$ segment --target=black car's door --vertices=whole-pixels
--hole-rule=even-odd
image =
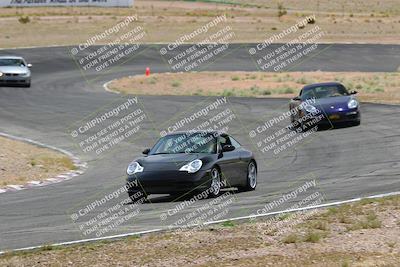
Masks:
[[[240,173],[242,173],[241,158],[241,154],[240,147],[236,147],[233,151],[222,152],[219,157],[219,164],[221,168],[222,174],[227,183],[226,187],[234,186],[240,184]],[[219,149],[222,149],[226,145],[232,145],[229,135],[221,135],[219,138]]]
[[[235,147],[235,152],[236,150],[239,155],[239,159],[237,163],[235,165],[237,181],[236,182],[237,185],[245,185],[247,181],[247,170],[248,164],[250,160],[249,155],[249,151],[248,151],[241,146],[240,143],[231,136],[229,136],[231,144],[231,145]]]

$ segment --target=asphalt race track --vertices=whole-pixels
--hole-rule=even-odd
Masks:
[[[138,97],[151,121],[144,122],[137,139],[124,141],[114,149],[97,156],[81,151],[70,135],[70,127],[101,108],[121,100],[121,96],[103,90],[103,83],[118,77],[143,73],[148,65],[154,73],[171,71],[169,66],[162,60],[156,46],[145,46],[129,61],[102,75],[91,74],[85,79],[72,58],[67,47],[38,48],[11,50],[0,50],[0,54],[16,54],[25,57],[33,66],[32,88],[0,87],[0,131],[13,135],[28,138],[70,151],[88,163],[88,170],[82,175],[62,183],[20,191],[0,194],[0,250],[17,248],[97,237],[93,235],[84,235],[79,228],[79,223],[72,222],[71,215],[95,200],[124,186],[126,167],[133,158],[155,142],[163,125],[175,116],[176,120],[196,104],[201,105],[202,101],[211,102],[217,98],[198,97],[142,96]],[[288,100],[274,99],[228,98],[229,105],[238,117],[228,130],[244,145],[256,152],[259,165],[258,187],[256,191],[236,194],[225,218],[249,215],[267,203],[302,184],[302,177],[312,174],[317,178],[318,185],[314,190],[324,196],[324,202],[329,202],[396,191],[400,190],[400,106],[362,103],[362,126],[315,132],[307,141],[288,150],[276,157],[270,153],[260,153],[249,136],[249,131],[264,121],[287,110]],[[320,45],[318,54],[293,67],[290,71],[378,71],[389,72],[398,70],[400,62],[400,46],[390,45]],[[141,204],[141,212],[135,217],[102,236],[167,227],[178,218],[211,200],[201,200],[186,208],[179,214],[164,221],[159,217],[178,203],[166,196],[151,196],[151,203]],[[202,70],[257,70],[244,45],[231,45],[227,54],[206,66]],[[97,208],[87,217],[82,217],[83,222],[107,209],[111,202]],[[295,202],[289,201],[275,210],[283,210]]]

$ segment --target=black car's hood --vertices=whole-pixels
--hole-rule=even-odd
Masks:
[[[143,167],[145,171],[153,171],[158,170],[156,171],[169,170],[179,170],[183,165],[196,159],[201,158],[201,154],[189,154],[183,153],[181,154],[167,154],[151,155],[137,159],[136,161]]]

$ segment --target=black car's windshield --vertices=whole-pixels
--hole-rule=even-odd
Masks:
[[[216,139],[212,133],[181,133],[177,134],[168,135],[160,139],[149,153],[150,155],[163,154],[193,153],[206,153],[211,154],[216,153]]]
[[[2,58],[4,59],[0,59],[0,66],[25,66],[25,64],[23,60],[22,59],[18,59],[6,58],[8,59]]]
[[[349,94],[345,87],[341,85],[325,85],[321,86],[318,86],[310,88],[304,89],[303,90],[301,97],[303,99],[308,99],[315,98],[317,99],[331,97],[342,96],[349,95]]]

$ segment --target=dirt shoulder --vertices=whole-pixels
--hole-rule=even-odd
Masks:
[[[168,43],[174,42],[184,34],[188,34],[209,22],[219,15],[226,14],[227,21],[216,27],[216,31],[229,26],[236,35],[230,42],[261,42],[275,34],[279,34],[305,17],[314,14],[316,18],[315,22],[325,34],[317,41],[335,43],[349,42],[364,43],[381,43],[398,44],[400,40],[400,9],[396,0],[385,1],[365,0],[355,4],[344,0],[340,4],[333,1],[321,1],[317,3],[311,0],[261,1],[223,1],[227,3],[207,3],[207,1],[169,1],[135,0],[134,6],[130,8],[63,7],[15,8],[0,8],[0,22],[2,26],[2,33],[0,37],[1,48],[56,45],[75,45],[84,43],[92,37],[114,26],[128,16],[138,15],[138,19],[133,26],[141,26],[147,34],[140,42],[149,43],[159,42]],[[208,35],[202,34],[188,41],[193,43],[201,41]],[[118,34],[112,34],[108,38],[98,42],[105,43],[115,40]],[[313,25],[309,25],[299,31],[299,35],[309,30]],[[278,41],[287,42],[295,37],[291,35]]]
[[[105,264],[116,266],[277,266],[396,266],[400,260],[400,196],[394,196],[381,199],[369,200],[327,209],[305,213],[301,216],[297,213],[288,214],[277,217],[280,223],[279,231],[271,230],[271,220],[266,219],[242,223],[228,222],[193,231],[170,232],[133,237],[118,241],[100,242],[64,247],[46,247],[37,251],[10,253],[0,256],[0,266],[101,266]],[[297,224],[293,224],[296,215]]]
[[[279,73],[257,72],[192,72],[190,73],[173,73],[153,74],[149,77],[142,75],[127,77],[116,80],[107,85],[109,89],[126,94],[153,95],[215,95],[234,96],[257,97],[291,97],[298,94],[299,91],[304,85],[313,83],[331,81],[337,81],[342,83],[350,90],[355,90],[359,92],[358,96],[361,101],[398,104],[400,101],[400,72],[386,73],[340,72],[295,72]]]
[[[0,187],[8,185],[18,185],[27,183],[29,181],[41,181],[48,178],[52,178],[62,173],[76,168],[70,158],[63,154],[55,151],[19,141],[12,140],[4,137],[0,137]]]

